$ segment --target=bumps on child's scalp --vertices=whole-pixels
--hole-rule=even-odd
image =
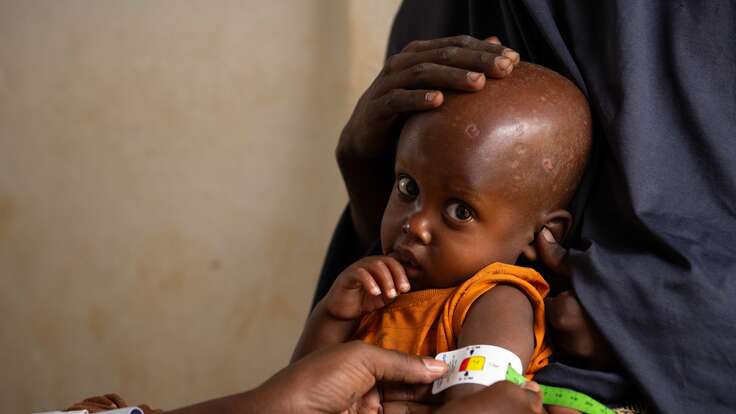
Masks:
[[[491,175],[494,185],[500,185],[509,196],[541,209],[565,208],[572,197],[582,175],[591,148],[591,117],[586,99],[576,86],[566,78],[544,67],[523,62],[514,69],[511,75],[503,79],[488,79],[483,90],[471,93],[444,92],[445,100],[439,109],[414,115],[408,119],[401,137],[412,135],[424,141],[422,146],[443,148],[447,151],[466,153],[469,162],[483,163],[484,173]],[[418,131],[430,131],[434,133],[426,134]],[[413,129],[415,133],[405,134]]]

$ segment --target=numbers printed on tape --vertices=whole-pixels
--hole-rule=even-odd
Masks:
[[[449,367],[447,375],[435,381],[433,385],[432,393],[436,394],[451,386],[466,383],[480,384],[487,386],[499,381],[505,380],[506,372],[506,367],[510,365],[521,369],[521,361],[515,354],[503,348],[489,345],[473,345],[456,350],[437,354],[436,359],[444,361]]]

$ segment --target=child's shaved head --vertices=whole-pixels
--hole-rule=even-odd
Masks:
[[[421,122],[432,125],[443,125],[448,131],[446,138],[456,141],[444,143],[449,151],[475,152],[467,155],[469,159],[487,163],[496,180],[500,180],[513,198],[522,197],[535,207],[553,209],[566,207],[573,195],[582,175],[591,145],[591,119],[586,99],[574,84],[557,73],[538,65],[521,62],[507,78],[487,81],[483,90],[475,93],[455,94],[447,93],[441,109],[416,115],[409,120],[406,127],[411,129],[412,123]],[[422,139],[426,145],[429,139],[443,140],[442,135]]]
[[[396,186],[385,211],[381,229],[381,237],[384,254],[412,256],[403,263],[411,272],[412,266],[423,269],[414,272],[417,277],[412,286],[453,287],[493,261],[515,263],[521,253],[530,259],[537,257],[533,241],[537,232],[546,227],[561,241],[573,220],[565,208],[570,201],[582,176],[591,145],[591,126],[590,113],[584,96],[570,81],[548,69],[528,63],[520,63],[507,78],[487,81],[483,90],[472,93],[446,93],[443,105],[438,109],[413,115],[407,121],[401,134],[396,153]]]

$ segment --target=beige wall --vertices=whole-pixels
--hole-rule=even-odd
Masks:
[[[0,0],[0,367],[2,411],[19,413],[60,407],[85,396],[115,391],[132,400],[167,408],[252,387],[286,363],[306,313],[329,236],[346,198],[333,158],[334,144],[355,100],[380,67],[389,25],[399,2],[314,1],[55,1]]]

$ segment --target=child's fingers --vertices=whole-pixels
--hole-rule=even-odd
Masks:
[[[403,267],[398,260],[392,257],[385,257],[384,262],[390,270],[393,276],[393,280],[395,285],[401,293],[405,293],[409,291],[411,287],[407,276]]]
[[[364,309],[371,310],[379,309],[384,307],[387,303],[381,294],[375,296],[369,296],[365,298],[365,302],[363,304]]]
[[[381,260],[376,260],[371,263],[369,269],[374,279],[380,286],[384,296],[386,299],[391,300],[397,297],[398,293],[396,290],[391,272],[386,264]]]
[[[381,295],[381,289],[374,279],[371,273],[365,268],[361,267],[356,270],[356,276],[357,280],[363,288],[373,296],[377,296]]]

